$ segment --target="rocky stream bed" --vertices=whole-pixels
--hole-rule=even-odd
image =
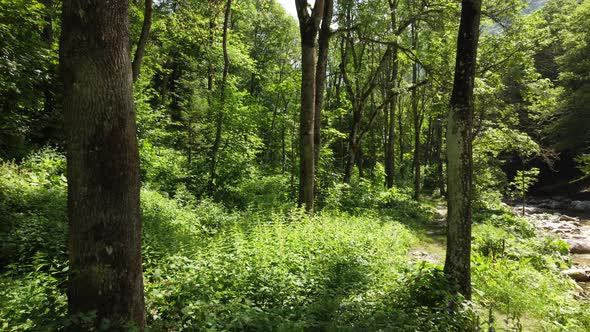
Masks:
[[[590,201],[582,201],[572,200],[561,197],[553,197],[551,198],[537,198],[529,199],[525,208],[525,213],[524,217],[531,221],[537,229],[550,233],[554,233],[570,245],[570,255],[572,259],[573,267],[562,272],[578,282],[586,296],[590,295]],[[514,211],[520,214],[522,213],[522,205],[516,204],[511,204]]]

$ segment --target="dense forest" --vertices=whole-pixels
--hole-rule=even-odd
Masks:
[[[590,331],[590,0],[295,0],[292,14],[275,0],[0,0],[0,331]]]

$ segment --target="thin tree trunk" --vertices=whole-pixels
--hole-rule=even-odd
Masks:
[[[427,132],[426,143],[424,151],[424,162],[427,166],[432,164],[432,141],[433,133],[432,116],[428,116],[428,128]]]
[[[385,156],[385,162],[386,182],[387,188],[391,188],[394,186],[395,172],[395,112],[397,105],[397,97],[394,97],[391,101],[389,107],[389,121],[387,129],[387,136]],[[395,87],[399,70],[398,55],[397,47],[395,47],[392,56],[393,67],[390,79],[391,84]],[[392,93],[389,88],[388,94]]]
[[[357,165],[359,172],[359,178],[365,178],[364,169],[364,158],[363,154],[362,145],[359,145],[357,151],[357,156],[358,154],[357,161]]]
[[[348,146],[348,159],[346,164],[343,182],[349,184],[351,180],[356,158],[358,151],[358,147],[360,143],[357,139],[357,134],[359,130],[360,124],[362,117],[362,110],[359,110],[360,106],[354,105],[353,116],[351,128],[349,133]]]
[[[43,79],[41,84],[43,89],[44,97],[44,115],[51,115],[54,111],[54,98],[53,85],[51,81],[55,76],[55,66],[50,64],[47,77],[52,77],[49,79]],[[54,39],[53,24],[53,0],[44,0],[43,2],[45,6],[47,11],[46,18],[46,23],[43,29],[42,33],[42,37],[45,42],[48,49],[52,48]],[[49,135],[49,129],[45,132]]]
[[[324,9],[322,21],[318,39],[318,56],[316,70],[314,117],[314,162],[315,172],[317,173],[319,165],[319,161],[321,146],[321,117],[324,101],[324,95],[326,83],[326,71],[328,58],[329,44],[329,40],[331,36],[330,24],[331,24],[333,9],[333,0],[324,0]]]
[[[411,95],[412,110],[414,129],[414,152],[413,156],[414,176],[414,200],[420,200],[421,182],[421,163],[420,159],[421,147],[420,136],[421,132],[420,119],[420,112],[418,106],[418,88],[412,90]],[[418,31],[416,24],[412,24],[412,29],[411,29],[413,49],[416,51],[418,42]],[[417,62],[414,62],[412,68],[412,79],[414,86],[418,81],[418,66]]]
[[[224,19],[223,28],[222,46],[223,50],[224,65],[221,84],[220,103],[216,120],[216,127],[215,138],[211,153],[210,173],[208,186],[209,190],[209,193],[214,193],[216,186],[215,182],[216,180],[216,166],[222,137],[223,121],[226,104],[226,90],[228,71],[229,73],[230,61],[227,47],[228,31],[229,24],[231,17],[231,12],[232,0],[227,0]]]
[[[445,180],[444,173],[444,157],[442,148],[443,144],[443,128],[441,123],[441,119],[436,119],[435,124],[435,136],[436,144],[435,142],[436,147],[435,154],[437,170],[437,175],[439,190],[442,197],[446,196]]]
[[[133,100],[133,87],[129,40],[128,0],[100,1],[81,1],[65,0],[63,5],[60,62],[64,90],[64,125],[67,143],[68,213],[69,223],[69,270],[68,301],[70,314],[96,313],[93,324],[97,327],[107,324],[109,330],[122,330],[130,321],[142,330],[146,325],[144,307],[141,249],[141,225],[139,203],[139,158]]]
[[[479,29],[481,6],[481,0],[462,0],[461,20],[458,33],[456,62],[454,82],[450,105],[447,134],[448,186],[447,204],[448,208],[447,252],[445,261],[444,272],[449,276],[453,289],[464,295],[467,300],[471,298],[470,254],[471,250],[472,189],[472,133],[474,106],[474,98],[473,94],[476,69],[476,58],[479,35]]]
[[[403,107],[403,103],[399,102],[398,119],[398,130],[399,152],[400,175],[400,177],[405,178],[405,174],[404,155],[405,151],[404,146],[404,140],[403,115],[404,108]]]
[[[152,15],[152,0],[145,0],[144,17],[141,33],[138,42],[135,54],[133,60],[132,65],[132,69],[133,81],[136,82],[140,74],[141,65],[143,60],[143,57],[145,52],[145,48],[147,44],[151,27]]]

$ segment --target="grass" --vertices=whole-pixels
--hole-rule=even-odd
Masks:
[[[559,268],[567,264],[564,244],[555,239],[538,238],[525,221],[499,211],[478,214],[474,231],[473,263],[474,303],[465,302],[446,291],[448,287],[440,265],[408,257],[415,248],[444,258],[444,235],[428,233],[435,225],[432,207],[416,203],[403,191],[378,192],[365,183],[365,189],[353,188],[343,194],[335,193],[332,202],[347,203],[339,208],[327,208],[310,220],[303,211],[283,202],[278,210],[259,203],[257,208],[230,211],[221,204],[208,200],[196,201],[186,193],[173,199],[146,186],[142,191],[143,239],[145,290],[148,322],[152,331],[268,331],[294,331],[313,330],[336,331],[462,331],[485,327],[489,308],[498,321],[496,328],[530,327],[552,331],[586,331],[590,323],[588,303],[574,299],[574,284],[559,274]],[[67,325],[65,286],[67,278],[65,191],[62,156],[50,153],[19,165],[4,163],[0,165],[1,270],[0,277],[0,329],[8,331],[41,330],[58,330]],[[357,197],[367,190],[374,190],[361,201]],[[457,303],[455,311],[449,312],[449,303]],[[255,199],[242,192],[244,200]]]

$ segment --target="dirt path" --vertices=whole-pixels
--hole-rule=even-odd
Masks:
[[[445,225],[446,221],[446,205],[442,204],[438,204],[434,209],[434,218],[433,222],[427,224],[427,227],[418,231],[419,243],[408,253],[412,261],[427,261],[436,264],[443,264],[445,259],[446,247]]]

